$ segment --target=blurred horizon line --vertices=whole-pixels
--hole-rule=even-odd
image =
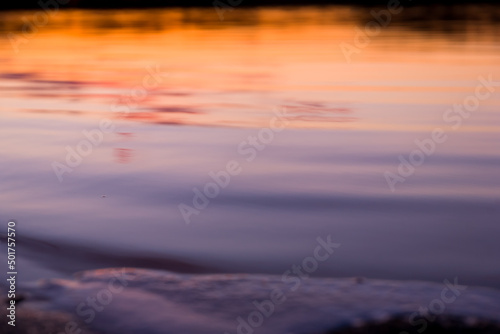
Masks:
[[[55,8],[60,9],[121,9],[186,7],[214,7],[214,6],[235,8],[240,7],[283,6],[337,5],[366,6],[389,6],[387,5],[409,7],[443,5],[453,5],[454,7],[458,5],[482,4],[499,5],[498,1],[492,0],[481,0],[477,1],[469,0],[460,0],[456,1],[448,0],[421,0],[417,1],[405,0],[315,0],[308,1],[300,0],[194,0],[186,0],[182,1],[178,0],[109,0],[105,2],[94,0],[18,0],[15,2],[4,2],[0,3],[0,11],[11,10],[40,9],[46,8],[50,10]]]

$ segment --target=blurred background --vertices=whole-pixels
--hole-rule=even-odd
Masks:
[[[238,5],[203,3],[203,7],[182,8],[86,9],[75,7],[104,7],[102,3],[81,0],[43,9],[34,2],[1,3],[2,8],[26,8],[0,12],[0,220],[17,219],[21,280],[67,276],[84,269],[124,266],[154,268],[186,272],[239,272],[280,274],[312,253],[318,237],[332,236],[333,241],[342,244],[333,257],[321,264],[314,276],[360,276],[374,278],[441,281],[458,277],[461,284],[500,287],[499,246],[500,191],[500,67],[500,7],[492,4],[447,4],[407,7],[404,2],[391,12],[384,1],[375,6],[335,4],[255,7],[258,2],[247,0]],[[413,173],[391,191],[385,172],[397,173],[401,155],[407,158],[417,147],[414,141],[429,138],[435,129],[442,129],[448,137]],[[243,170],[186,225],[179,204],[193,205],[193,196],[212,180],[209,173],[221,171],[234,159]],[[444,115],[472,95],[485,79],[498,84],[458,127]],[[279,110],[286,110],[286,129],[275,133],[248,162],[249,136],[258,136]],[[111,132],[100,131],[104,119],[110,124]],[[137,1],[125,1],[119,5],[136,7]],[[93,144],[85,133],[98,133]],[[77,150],[89,152],[67,160]],[[149,5],[166,4],[150,0]]]

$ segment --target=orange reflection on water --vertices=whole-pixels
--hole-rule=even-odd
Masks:
[[[367,46],[348,56],[342,50],[341,43],[354,45],[357,30],[372,19],[367,9],[334,6],[325,8],[309,7],[290,9],[240,9],[221,22],[213,9],[180,9],[113,11],[63,11],[54,16],[49,23],[29,35],[29,39],[16,54],[6,40],[0,48],[0,81],[2,112],[9,112],[14,109],[37,112],[74,114],[98,117],[116,117],[124,120],[163,124],[258,127],[266,126],[275,108],[288,105],[292,111],[302,105],[302,112],[294,117],[290,127],[305,127],[389,130],[397,126],[398,130],[424,128],[428,119],[424,118],[421,124],[415,124],[414,119],[436,104],[442,110],[473,91],[478,75],[487,73],[500,78],[497,24],[489,22],[474,25],[467,22],[457,28],[456,22],[447,24],[454,29],[443,29],[444,23],[421,27],[395,18],[394,23],[372,38]],[[161,82],[124,107],[124,96],[129,98],[141,90],[148,66],[161,69]],[[4,13],[4,32],[13,32],[21,36],[18,23],[35,12]],[[322,105],[305,111],[304,103]],[[386,125],[388,119],[397,120],[397,124]],[[493,107],[498,105],[498,101],[486,101]]]

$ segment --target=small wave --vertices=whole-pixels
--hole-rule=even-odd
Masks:
[[[416,333],[425,327],[429,332],[454,333],[459,329],[472,333],[498,333],[500,329],[500,291],[483,288],[464,287],[451,280],[442,284],[423,282],[408,282],[356,279],[302,279],[298,285],[282,281],[281,277],[265,275],[224,274],[212,275],[182,275],[165,271],[131,269],[112,269],[84,272],[74,280],[47,280],[24,286],[23,291],[28,296],[20,308],[31,319],[25,324],[45,323],[47,319],[29,315],[41,311],[50,313],[52,322],[70,318],[88,327],[92,333],[123,334],[175,334],[254,333],[275,334],[295,333],[299,334],[394,333],[405,331]],[[96,303],[93,308],[87,305],[90,299]],[[423,307],[427,313],[421,316]]]

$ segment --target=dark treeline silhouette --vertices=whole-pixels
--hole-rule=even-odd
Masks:
[[[373,6],[385,6],[395,0],[14,0],[8,0],[0,2],[0,10],[21,9],[54,8],[136,8],[163,7],[202,7],[223,6],[233,7],[242,6],[246,7],[257,6],[284,5],[318,5],[339,4],[350,5]],[[484,3],[497,4],[499,0],[480,0],[476,1],[472,0],[398,0],[404,7],[411,6],[438,4],[471,4]]]

